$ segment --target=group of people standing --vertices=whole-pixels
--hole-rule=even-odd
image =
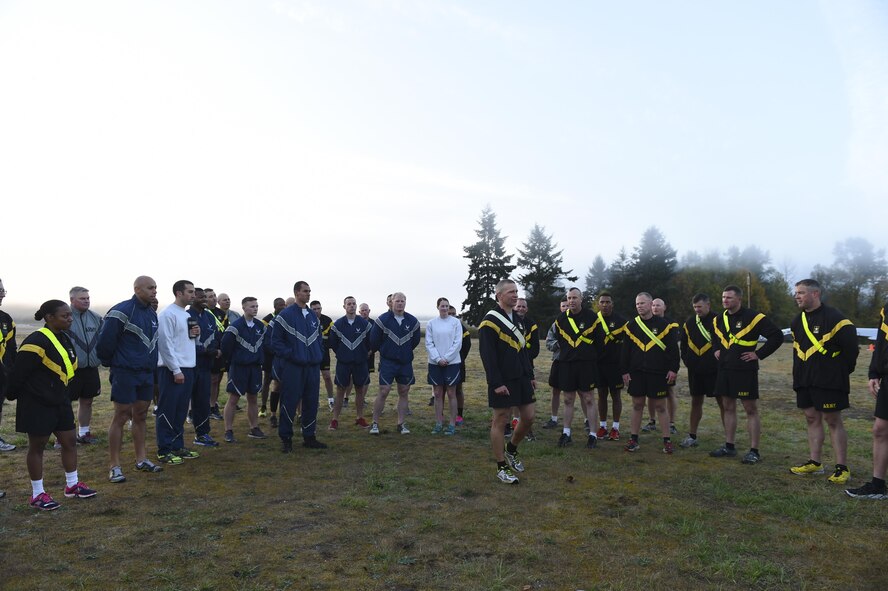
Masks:
[[[679,447],[698,447],[697,433],[706,397],[717,399],[725,442],[708,454],[716,458],[735,458],[739,405],[744,409],[750,449],[741,457],[742,464],[757,465],[762,459],[759,447],[762,428],[758,405],[758,364],[783,344],[784,332],[763,314],[742,305],[742,288],[729,284],[721,293],[722,312],[716,315],[707,294],[695,294],[691,303],[695,313],[681,325],[665,316],[665,303],[644,291],[635,298],[636,317],[628,320],[615,312],[611,293],[598,294],[597,312],[586,306],[581,290],[571,287],[561,304],[561,312],[548,331],[546,345],[554,355],[548,381],[552,389],[552,415],[542,428],[557,428],[560,398],[564,403],[563,431],[557,443],[561,448],[572,444],[573,401],[578,398],[588,426],[586,448],[595,449],[601,439],[620,441],[621,391],[627,389],[632,405],[630,436],[624,450],[631,453],[640,450],[639,433],[654,430],[659,419],[664,454],[675,453],[675,383],[682,360],[687,368],[691,403],[689,431]],[[846,484],[851,476],[847,460],[847,436],[840,413],[849,407],[850,374],[854,371],[859,350],[856,329],[839,311],[821,303],[822,287],[812,278],[796,283],[794,298],[801,311],[791,324],[794,351],[792,375],[797,407],[803,411],[807,424],[810,460],[790,468],[791,473],[802,476],[825,474],[822,457],[826,423],[835,456],[835,468],[827,478],[831,483]],[[481,357],[487,377],[489,403],[494,412],[491,440],[499,481],[512,485],[525,468],[517,453],[517,445],[530,434],[535,411],[533,355],[526,339],[533,333],[533,322],[517,313],[518,289],[512,280],[502,280],[496,290],[497,307],[489,313],[479,327]],[[873,433],[873,479],[862,486],[844,491],[853,498],[887,499],[884,479],[888,461],[888,393],[881,387],[888,372],[888,330],[884,308],[869,372],[869,392],[877,400]],[[520,417],[505,446],[503,431],[507,429],[509,409],[517,407]],[[607,429],[608,400],[612,402],[612,424]],[[652,420],[642,427],[646,407]]]

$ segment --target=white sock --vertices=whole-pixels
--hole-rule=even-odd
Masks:
[[[65,472],[66,484],[67,487],[71,487],[75,485],[79,482],[78,471],[74,470],[73,472]]]
[[[606,428],[607,426],[607,422],[606,420],[604,421],[600,421],[600,427],[602,428]]]
[[[564,427],[563,429],[563,433],[567,435],[569,438],[571,435],[571,428],[567,427]]]
[[[557,423],[558,419],[557,415],[551,415],[551,419],[552,421]]]
[[[88,425],[84,426],[80,426],[78,429],[78,435],[81,437],[85,436],[86,434],[90,433],[90,427],[91,426]]]
[[[34,498],[41,494],[45,492],[43,482],[43,478],[38,480],[31,480],[32,492],[32,498]]]
[[[612,428],[618,430],[619,430],[619,421],[614,421],[612,424]]]

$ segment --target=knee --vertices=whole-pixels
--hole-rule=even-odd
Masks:
[[[873,428],[873,435],[874,439],[882,441],[888,441],[888,421],[880,419],[876,419]]]

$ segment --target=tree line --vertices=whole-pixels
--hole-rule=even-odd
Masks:
[[[770,316],[778,326],[787,326],[798,311],[788,273],[775,267],[768,252],[753,245],[742,248],[732,246],[723,251],[687,252],[681,258],[659,229],[651,227],[644,231],[638,244],[630,252],[623,248],[609,264],[600,254],[594,257],[586,273],[584,285],[576,285],[579,277],[563,267],[563,254],[553,236],[537,223],[515,254],[508,253],[496,222],[496,215],[488,205],[481,213],[476,242],[463,248],[469,263],[468,276],[465,282],[466,298],[462,305],[463,320],[476,327],[494,305],[495,284],[504,277],[513,277],[523,289],[532,316],[541,328],[550,326],[558,313],[560,301],[569,287],[578,286],[592,300],[605,290],[613,295],[616,310],[627,316],[635,316],[634,301],[638,292],[645,291],[667,302],[667,314],[678,321],[689,315],[691,298],[697,293],[707,293],[713,300],[715,310],[719,310],[720,296],[725,285],[736,284],[744,290],[744,303]],[[888,268],[884,249],[877,249],[865,239],[854,237],[839,241],[833,249],[834,261],[831,266],[817,265],[806,275],[819,281],[824,289],[824,302],[839,309],[858,326],[874,326],[888,295]]]

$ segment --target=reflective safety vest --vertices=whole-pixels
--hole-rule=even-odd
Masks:
[[[58,352],[65,366],[65,376],[64,378],[60,372],[59,376],[66,385],[74,376],[74,368],[69,353],[62,345],[55,334],[48,328],[44,327],[38,331],[48,338]]]

